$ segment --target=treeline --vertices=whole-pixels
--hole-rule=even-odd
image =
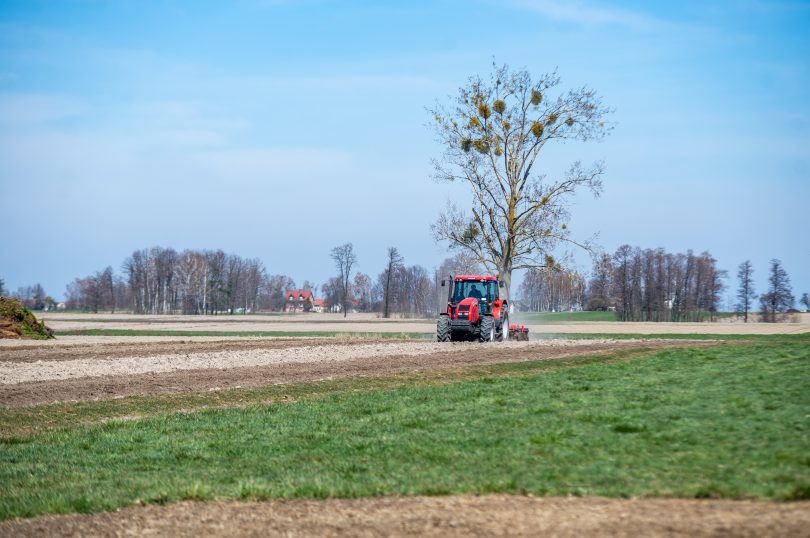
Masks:
[[[134,251],[122,264],[122,274],[116,275],[111,266],[82,278],[77,278],[67,286],[65,308],[95,312],[125,310],[143,314],[214,314],[283,311],[287,291],[299,289],[294,279],[286,275],[269,274],[260,260],[217,251],[186,250],[179,252],[171,248],[153,247]],[[436,286],[437,274],[481,273],[480,266],[467,256],[459,254],[444,261],[438,270],[431,271],[420,265],[407,265],[395,248],[390,248],[385,268],[375,277],[361,272],[352,272],[344,296],[351,311],[412,317],[433,316],[436,311]],[[314,295],[322,297],[327,311],[343,312],[344,294],[342,278],[335,276],[321,286],[305,281],[300,288],[312,291]]]
[[[17,299],[27,308],[33,310],[42,310],[55,308],[57,303],[51,296],[47,295],[42,285],[38,283],[32,286],[19,287],[11,296]],[[5,288],[4,280],[0,279],[0,296],[7,296],[8,292]]]
[[[521,309],[533,312],[553,312],[581,310],[585,302],[586,285],[584,277],[575,271],[532,269],[527,272],[519,288],[520,305]]]
[[[463,274],[481,274],[483,270],[474,258],[462,252],[444,260],[438,268],[431,271],[420,265],[407,265],[396,248],[392,247],[388,249],[384,269],[374,278],[362,272],[355,273],[348,291],[348,301],[356,312],[378,312],[384,317],[398,316],[411,317],[434,317],[437,311],[437,285],[441,276]],[[340,308],[343,289],[339,277],[332,277],[322,287],[322,292],[327,308],[333,311]]]
[[[374,278],[367,274],[359,272],[354,275],[353,282],[349,289],[349,301],[354,312],[376,312],[383,313],[387,288],[389,301],[389,315],[399,315],[409,317],[419,317],[433,314],[435,305],[434,295],[434,277],[421,265],[403,266],[392,271],[390,280],[387,269]],[[341,289],[337,277],[332,277],[320,288],[326,305],[331,308],[340,305]]]
[[[618,319],[625,321],[700,321],[713,318],[719,307],[725,271],[717,269],[715,259],[707,252],[695,256],[691,250],[684,254],[667,253],[664,249],[643,249],[623,245],[612,255],[604,252],[596,257],[591,279],[587,281],[583,275],[575,271],[534,269],[527,272],[519,288],[519,306],[521,310],[535,311],[606,310],[615,311]]]
[[[268,275],[261,261],[257,259],[248,259],[219,250],[211,251],[186,250],[179,253],[171,248],[154,247],[147,249],[137,250],[122,263],[123,276],[115,276],[111,267],[84,278],[78,278],[68,285],[66,307],[70,309],[114,312],[117,308],[144,314],[208,314],[246,312],[264,310],[279,310],[283,307],[285,291],[295,287],[294,280],[284,275]]]
[[[620,320],[627,321],[702,321],[713,318],[720,305],[720,295],[724,288],[726,272],[717,268],[715,259],[707,251],[695,256],[691,250],[685,253],[669,254],[663,249],[643,249],[623,244],[612,256],[604,254],[598,258],[594,266],[593,277],[588,284],[586,307],[591,310],[615,309]]]

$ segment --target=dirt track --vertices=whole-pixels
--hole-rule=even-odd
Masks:
[[[174,339],[135,343],[106,342],[102,343],[71,342],[69,338],[62,344],[46,343],[40,346],[0,346],[0,406],[17,406],[71,400],[96,400],[132,395],[204,391],[214,389],[259,387],[275,384],[390,374],[509,362],[560,358],[575,355],[607,352],[620,349],[656,348],[708,344],[692,342],[591,340],[553,340],[485,345],[475,343],[457,344],[406,341],[338,342],[333,340],[209,339],[205,342]]]
[[[544,498],[500,495],[432,497],[390,497],[353,500],[183,503],[127,508],[117,512],[86,515],[48,516],[22,521],[0,522],[0,536],[186,536],[198,538],[220,536],[353,536],[444,536],[651,537],[760,537],[787,536],[800,538],[810,536],[810,502],[782,503],[739,501],[648,499],[626,500],[595,498]]]

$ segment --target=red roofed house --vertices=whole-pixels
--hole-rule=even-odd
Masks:
[[[324,312],[326,308],[325,304],[325,300],[322,298],[316,298],[314,301],[313,307],[313,311],[319,313]]]
[[[289,290],[286,294],[283,312],[305,312],[314,309],[315,304],[315,300],[310,290]]]

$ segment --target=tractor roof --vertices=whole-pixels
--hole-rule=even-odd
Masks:
[[[484,276],[478,275],[480,276],[470,275],[457,275],[454,280],[467,281],[497,281],[496,277],[492,276]]]

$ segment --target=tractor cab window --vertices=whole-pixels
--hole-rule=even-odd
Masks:
[[[455,291],[452,302],[457,303],[468,297],[472,297],[478,299],[482,304],[490,303],[497,298],[495,287],[497,283],[493,281],[456,281],[455,286]]]

